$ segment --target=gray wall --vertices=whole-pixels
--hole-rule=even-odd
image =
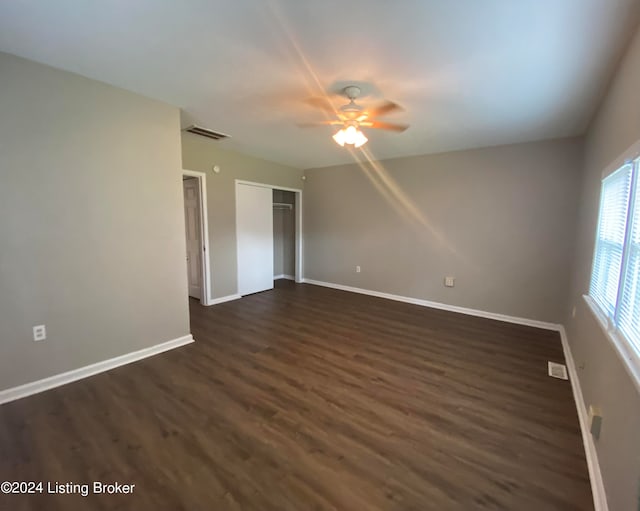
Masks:
[[[638,509],[640,497],[640,453],[638,435],[640,431],[640,395],[609,341],[604,335],[581,295],[588,293],[598,212],[601,173],[635,142],[640,140],[640,102],[637,95],[640,90],[640,31],[637,31],[586,137],[584,175],[572,285],[565,324],[572,353],[578,368],[578,374],[586,405],[592,404],[602,407],[603,423],[600,439],[595,443],[606,489],[610,511],[624,511]],[[576,306],[575,319],[569,312]]]
[[[0,389],[8,388],[177,338],[189,334],[185,261],[184,216],[182,208],[179,121],[178,109],[107,85],[12,56],[0,54]],[[32,341],[32,325],[46,324],[48,340],[37,343]]]
[[[273,234],[274,248],[273,271],[274,278],[284,273],[284,222],[285,214],[283,210],[275,209],[273,211]]]
[[[212,277],[212,294],[214,298],[237,294],[237,252],[235,210],[235,180],[237,179],[296,189],[303,189],[302,170],[297,169],[223,149],[224,141],[214,141],[193,134],[183,133],[182,140],[182,156],[183,168],[207,173],[208,218],[210,249],[210,261]],[[218,175],[212,172],[213,165],[219,165],[222,170]]]
[[[305,241],[305,277],[312,279],[537,320],[557,322],[564,318],[569,279],[569,262],[572,255],[582,143],[580,139],[559,140],[388,160],[364,167],[352,165],[307,170],[304,207]],[[455,288],[445,288],[442,281],[447,274],[456,277]],[[355,273],[355,265],[361,265],[361,273]]]
[[[282,275],[295,276],[295,217],[296,213],[295,204],[295,196],[294,192],[273,189],[273,201],[278,203],[291,204],[293,208],[289,209],[284,208],[280,209],[276,208],[273,212],[274,250],[274,276]]]

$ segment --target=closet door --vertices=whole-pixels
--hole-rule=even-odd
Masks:
[[[269,188],[244,184],[236,183],[236,218],[237,240],[238,284],[238,292],[241,296],[273,288],[273,254],[274,248],[273,235],[272,190]]]

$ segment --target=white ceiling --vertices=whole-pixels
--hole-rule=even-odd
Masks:
[[[640,16],[639,0],[367,0],[279,0],[112,0],[104,2],[69,0],[0,1],[0,50],[122,87],[183,108],[183,127],[192,122],[233,135],[233,139],[211,143],[301,168],[317,167],[353,161],[353,156],[331,140],[331,128],[301,129],[296,122],[324,119],[324,115],[305,104],[303,99],[356,81],[370,94],[361,101],[365,105],[383,97],[400,103],[407,111],[383,119],[412,124],[404,134],[368,131],[370,153],[381,159],[582,134]]]

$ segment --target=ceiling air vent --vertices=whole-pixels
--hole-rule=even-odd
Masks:
[[[224,139],[231,137],[228,135],[223,133],[217,132],[196,125],[192,125],[184,129],[184,131],[192,133],[198,135],[216,140]]]

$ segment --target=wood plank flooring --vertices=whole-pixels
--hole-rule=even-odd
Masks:
[[[446,312],[313,286],[279,280],[275,290],[207,308],[191,301],[191,322],[196,343],[66,386],[0,407],[0,481],[114,482],[136,484],[131,495],[0,495],[0,510],[134,510],[138,511],[221,510],[299,511],[318,510],[371,511],[480,510],[593,510],[587,469],[570,383],[546,376],[547,360],[564,362],[558,333]]]

